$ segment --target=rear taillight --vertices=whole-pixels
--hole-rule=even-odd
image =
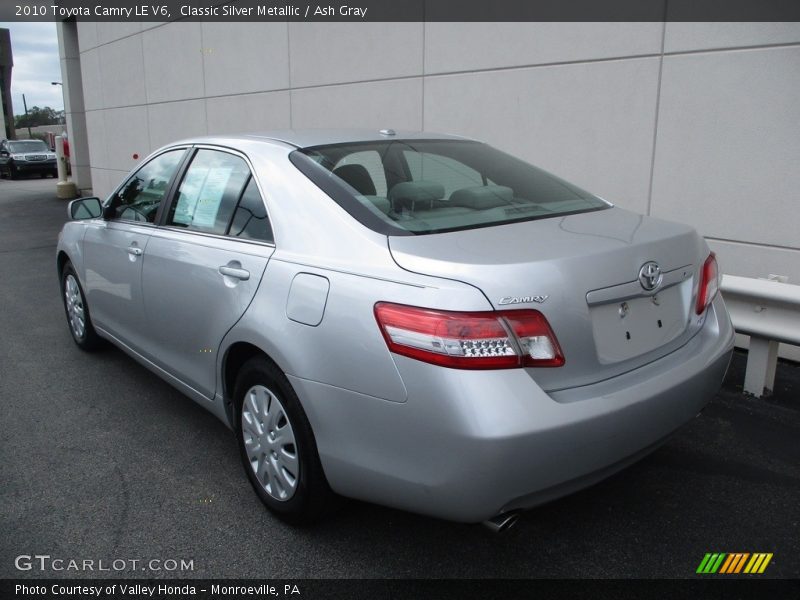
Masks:
[[[521,310],[490,312],[461,312],[441,311],[388,303],[377,303],[375,307],[375,316],[389,348],[392,352],[441,366],[465,369],[497,369],[523,367],[557,367],[564,364],[564,358],[555,335],[544,316],[536,310]]]
[[[717,262],[713,251],[705,261],[701,270],[700,277],[700,283],[698,291],[696,306],[696,312],[699,316],[710,305],[719,290],[719,271]]]

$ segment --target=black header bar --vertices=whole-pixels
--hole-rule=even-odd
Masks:
[[[539,22],[560,21],[583,22],[646,22],[650,21],[707,22],[800,21],[800,0],[333,0],[316,2],[307,0],[4,0],[0,5],[0,21],[57,21],[70,19],[103,22],[199,20],[234,22],[256,21],[361,22]]]
[[[5,600],[35,599],[40,600],[119,600],[127,598],[150,598],[158,600],[475,600],[550,600],[622,600],[664,597],[673,600],[754,600],[764,598],[797,598],[800,591],[800,581],[753,579],[745,576],[735,579],[710,576],[687,580],[567,580],[561,579],[539,580],[413,580],[250,579],[244,580],[222,579],[161,579],[157,580],[107,579],[0,579],[0,596]]]

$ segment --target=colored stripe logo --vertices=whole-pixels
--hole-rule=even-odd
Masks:
[[[763,573],[773,557],[773,553],[706,553],[696,571],[699,574],[759,574]]]

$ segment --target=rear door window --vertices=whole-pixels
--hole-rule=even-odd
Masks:
[[[228,236],[244,240],[252,240],[273,243],[273,235],[265,204],[247,162],[240,156],[220,150],[199,149],[187,167],[171,205],[166,220],[166,225],[203,233]]]
[[[217,150],[201,149],[196,153],[184,175],[167,219],[167,225],[175,226],[201,232],[224,235],[227,231],[235,209],[250,178],[250,171],[246,162],[238,156]]]
[[[251,177],[243,193],[235,212],[228,234],[233,237],[269,242],[273,242],[273,234],[264,203],[254,179]]]

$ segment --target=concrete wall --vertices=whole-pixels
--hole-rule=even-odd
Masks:
[[[58,124],[56,125],[48,125],[36,126],[29,128],[32,135],[39,134],[52,133],[56,135],[60,135],[66,131],[66,124]],[[20,128],[15,130],[16,138],[19,139],[29,139],[28,128]]]
[[[81,23],[77,26],[92,183],[96,194],[105,195],[143,155],[162,144],[185,136],[284,127],[360,126],[406,128],[459,133],[480,138],[554,172],[626,208],[694,224],[718,253],[723,272],[748,276],[785,275],[800,284],[800,238],[796,208],[800,180],[800,24],[585,23],[391,23],[387,24],[311,23]]]
[[[96,144],[98,132],[87,130],[82,80],[82,55],[80,51],[77,22],[59,23],[57,30],[62,78],[65,118],[69,141],[71,178],[78,190],[90,193],[92,188],[90,157],[90,133],[92,145]]]

